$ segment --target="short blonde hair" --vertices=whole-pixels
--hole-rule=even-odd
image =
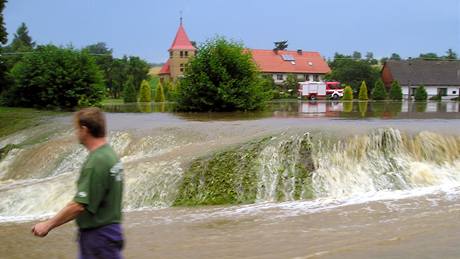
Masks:
[[[93,137],[97,138],[106,137],[106,119],[104,113],[100,109],[95,107],[85,108],[81,110],[76,112],[74,117],[76,125],[79,127],[84,127],[88,128],[89,132]]]

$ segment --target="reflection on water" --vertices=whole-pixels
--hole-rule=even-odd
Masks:
[[[185,113],[177,112],[175,103],[134,103],[118,105],[106,105],[102,107],[106,112],[123,113],[141,113],[164,112],[173,113],[185,119],[198,120],[227,120],[237,119],[242,120],[275,117],[324,117],[351,118],[357,119],[362,118],[442,118],[460,119],[460,102],[419,102],[405,101],[401,102],[383,101],[310,101],[287,100],[289,101],[275,101],[268,103],[266,110],[254,112],[204,113]]]

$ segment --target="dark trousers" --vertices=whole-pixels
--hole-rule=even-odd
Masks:
[[[79,232],[78,242],[79,244],[79,259],[121,259],[123,246],[124,241],[120,224],[110,224],[102,227],[91,229],[80,229]]]

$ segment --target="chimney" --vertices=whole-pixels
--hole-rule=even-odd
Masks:
[[[302,49],[298,49],[297,52],[299,55],[302,55]]]

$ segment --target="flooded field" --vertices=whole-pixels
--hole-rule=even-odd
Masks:
[[[284,101],[272,103],[267,111],[255,113],[176,113],[172,104],[109,106],[105,107],[110,131],[110,142],[125,164],[124,225],[127,239],[126,258],[420,258],[457,258],[460,251],[458,244],[460,225],[458,220],[460,192],[460,102],[398,103],[361,103]],[[0,258],[76,258],[75,233],[73,223],[55,230],[44,239],[35,238],[29,232],[35,221],[53,214],[72,198],[79,169],[88,153],[74,141],[70,117],[50,118],[49,123],[19,132],[0,140],[0,148],[10,144],[17,144],[0,163]]]

